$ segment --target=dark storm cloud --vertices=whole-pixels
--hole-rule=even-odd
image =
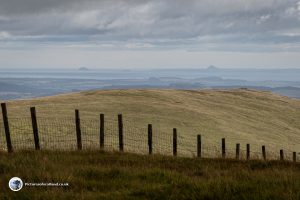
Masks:
[[[149,46],[158,48],[169,47],[201,46],[209,44],[216,44],[221,46],[228,43],[233,44],[290,44],[294,46],[300,42],[300,0],[248,0],[191,0],[183,1],[177,0],[155,1],[131,0],[108,0],[104,1],[92,0],[21,0],[0,0],[0,41],[16,42],[21,41],[43,41],[59,43],[71,41],[80,42],[92,42],[116,44],[128,41],[145,46]]]

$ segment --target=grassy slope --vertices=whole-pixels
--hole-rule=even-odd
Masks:
[[[231,160],[178,158],[155,156],[141,156],[130,154],[108,153],[94,151],[90,152],[55,152],[21,152],[10,154],[0,152],[0,199],[115,199],[217,199],[228,199],[232,200],[251,199],[300,199],[300,165],[291,163],[252,161],[248,162]],[[20,192],[13,192],[8,189],[8,180],[14,176],[18,176],[25,182],[68,182],[71,186],[67,188],[53,187],[24,187]]]
[[[29,116],[29,106],[37,106],[38,116],[45,116],[74,117],[74,108],[80,108],[82,118],[93,118],[97,119],[100,112],[106,114],[106,118],[111,118],[116,119],[117,113],[122,113],[127,120],[133,123],[133,126],[146,128],[148,123],[153,123],[154,126],[165,132],[171,132],[171,128],[175,127],[179,129],[179,134],[189,138],[194,142],[196,134],[201,133],[207,143],[219,142],[221,137],[226,137],[232,148],[236,142],[240,142],[243,149],[246,143],[250,143],[255,151],[260,151],[260,145],[267,145],[268,150],[271,149],[277,152],[279,148],[287,149],[300,152],[300,101],[268,92],[238,89],[234,90],[201,90],[197,91],[181,90],[135,90],[124,90],[90,91],[27,100],[13,101],[8,102],[9,117],[24,116]]]

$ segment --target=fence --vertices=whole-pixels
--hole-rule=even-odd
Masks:
[[[35,107],[30,108],[30,117],[14,118],[9,118],[7,113],[6,104],[2,102],[1,106],[2,110],[3,124],[0,122],[0,147],[3,151],[12,152],[18,150],[28,149],[65,150],[100,149],[131,152],[145,154],[157,154],[194,157],[217,157],[249,160],[254,159],[273,160],[277,159],[282,160],[290,160],[297,163],[297,153],[287,150],[282,149],[278,152],[271,151],[271,148],[268,149],[266,145],[262,145],[261,148],[255,151],[247,141],[243,141],[244,144],[236,142],[235,146],[226,144],[227,140],[221,137],[219,141],[211,141],[197,133],[193,138],[179,132],[181,131],[174,128],[168,132],[163,131],[151,124],[146,124],[144,128],[134,126],[131,121],[125,119],[119,113],[117,120],[106,119],[104,114],[100,114],[98,120],[81,118],[79,110],[75,110],[75,116],[70,118],[52,117],[38,117]]]

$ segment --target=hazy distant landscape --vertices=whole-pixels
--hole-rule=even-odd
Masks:
[[[136,0],[87,0],[83,1],[77,0],[0,0],[0,101],[1,105],[0,124],[0,199],[122,199],[157,199],[254,200],[300,200],[300,0],[281,1],[277,0],[256,1],[236,0],[191,0],[187,1],[159,0],[144,1]]]
[[[295,98],[300,98],[300,69],[223,69],[210,66],[210,67],[199,69],[159,69],[119,70],[95,70],[86,68],[62,70],[57,69],[45,70],[47,69],[15,70],[10,70],[0,69],[0,99],[4,100],[15,99],[20,99],[54,95],[59,94],[86,90],[103,89],[128,89],[151,88],[193,89],[222,89],[245,88],[271,91],[275,93]]]

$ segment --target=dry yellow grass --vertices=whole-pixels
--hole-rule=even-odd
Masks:
[[[202,134],[204,144],[202,148],[208,148],[209,144],[215,145],[220,143],[222,136],[227,139],[227,148],[234,153],[235,143],[240,143],[243,150],[248,142],[253,152],[260,152],[261,145],[266,145],[267,152],[274,151],[278,155],[279,149],[284,149],[288,151],[300,151],[300,101],[268,92],[243,89],[229,90],[161,90],[155,89],[143,90],[131,89],[129,90],[112,90],[90,91],[38,98],[29,100],[22,100],[8,101],[7,104],[10,118],[29,116],[29,106],[36,106],[38,117],[74,117],[74,109],[80,109],[81,119],[93,119],[98,120],[100,113],[104,113],[107,119],[116,120],[117,114],[122,113],[126,123],[130,123],[130,126],[140,128],[146,128],[148,123],[152,123],[155,130],[158,130],[163,133],[172,133],[172,128],[176,127],[182,140],[187,140],[193,150],[196,143],[195,139],[197,134]]]

